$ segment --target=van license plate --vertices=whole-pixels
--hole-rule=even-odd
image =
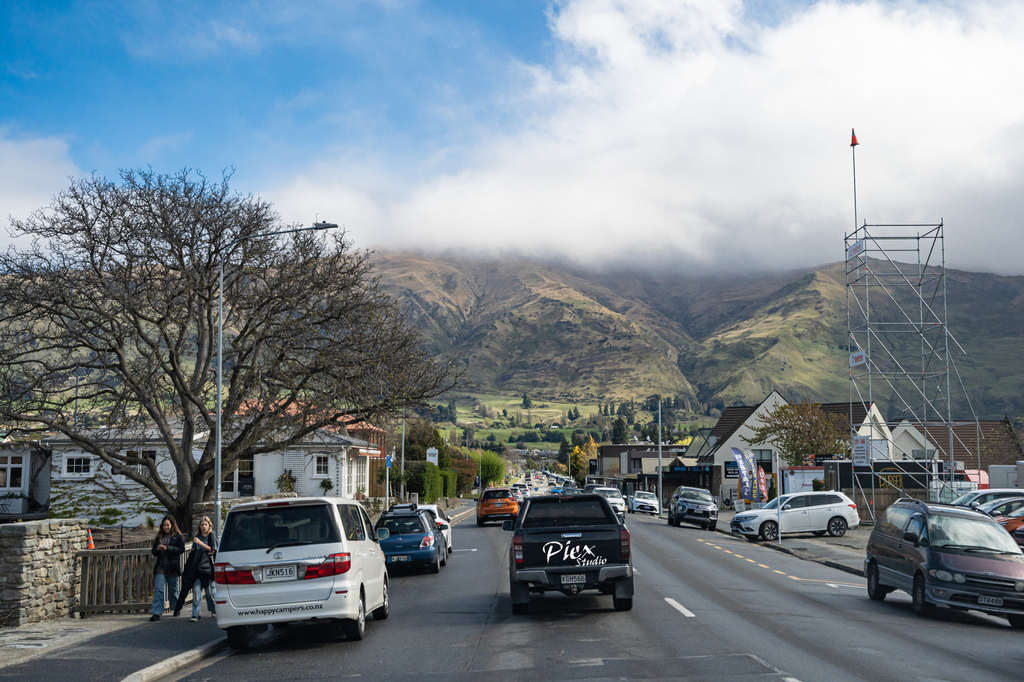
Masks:
[[[295,565],[287,565],[289,566],[269,567],[263,568],[263,582],[270,582],[291,580],[295,580],[297,574]]]
[[[984,595],[979,595],[978,599],[978,603],[982,605],[987,605],[1000,607],[1003,606],[1003,598],[997,597],[992,597]]]
[[[586,576],[583,574],[565,574],[561,576],[561,582],[563,585],[572,584],[584,584],[586,581]]]

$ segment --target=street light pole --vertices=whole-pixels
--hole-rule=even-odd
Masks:
[[[658,416],[658,427],[659,431],[658,436],[658,510],[660,516],[663,502],[662,459],[662,408],[661,399],[659,395]]]
[[[222,480],[222,408],[223,340],[223,295],[224,263],[225,255],[238,243],[250,239],[275,236],[307,231],[324,230],[338,227],[336,223],[315,222],[314,226],[249,235],[237,238],[228,244],[220,255],[218,271],[218,294],[217,357],[216,380],[216,424],[215,447],[215,495],[214,528],[215,536],[219,539],[221,535],[220,529],[222,516],[221,494]]]

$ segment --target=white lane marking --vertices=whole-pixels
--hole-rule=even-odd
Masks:
[[[843,584],[829,583],[825,583],[830,587],[839,589],[844,587],[856,589],[866,589],[866,586],[861,585]]]
[[[783,678],[783,682],[801,682],[797,678],[789,677],[785,678]]]
[[[694,618],[695,616],[693,613],[681,605],[673,599],[669,598],[665,598],[666,602],[686,617],[690,618]]]
[[[476,547],[471,549],[465,549],[451,550],[454,552],[475,552],[477,551]]]

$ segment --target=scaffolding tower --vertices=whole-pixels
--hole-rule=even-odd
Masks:
[[[870,465],[878,459],[890,459],[885,463],[905,472],[901,463],[913,458],[931,470],[930,498],[948,502],[954,492],[955,461],[974,461],[981,453],[954,433],[952,414],[954,398],[969,407],[975,430],[980,435],[977,418],[955,364],[952,351],[966,353],[947,327],[945,248],[943,223],[872,225],[865,223],[845,236],[851,430],[855,465]],[[937,434],[946,434],[945,443],[935,443],[935,453],[902,453],[890,438],[892,430],[906,419],[931,442]],[[877,477],[871,466],[871,501],[860,491],[874,518],[874,492],[878,482],[894,488],[887,477]],[[868,427],[853,423],[853,406],[860,402],[871,420]],[[886,413],[878,424],[870,407],[886,402]]]

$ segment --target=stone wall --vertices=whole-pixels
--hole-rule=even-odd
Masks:
[[[15,626],[71,615],[77,601],[78,580],[75,555],[77,551],[87,549],[87,524],[86,519],[52,519],[0,525],[0,625]]]

